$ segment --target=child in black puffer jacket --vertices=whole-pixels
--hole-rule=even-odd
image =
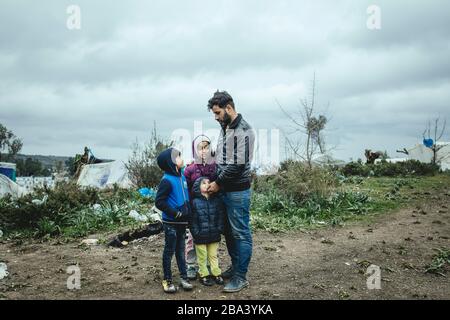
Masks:
[[[216,195],[211,195],[206,192],[210,182],[208,178],[204,177],[200,177],[195,182],[193,188],[194,198],[192,204],[192,217],[190,230],[193,236],[199,269],[200,282],[204,285],[210,286],[216,283],[222,285],[223,281],[221,269],[219,267],[217,253],[224,226],[225,210],[225,206],[220,198]],[[208,269],[207,262],[210,264],[211,274]]]

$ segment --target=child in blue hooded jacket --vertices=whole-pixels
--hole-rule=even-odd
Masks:
[[[172,257],[175,254],[179,272],[181,279],[181,287],[185,290],[192,290],[193,286],[189,281],[187,275],[185,256],[185,238],[186,228],[190,219],[190,210],[189,197],[187,185],[184,175],[182,173],[183,162],[180,151],[174,148],[169,148],[160,153],[157,159],[158,166],[165,172],[159,185],[155,201],[156,207],[162,211],[162,217],[165,235],[165,243],[162,260],[163,264],[164,278],[162,284],[165,293],[174,293],[178,290],[173,283],[171,268]]]

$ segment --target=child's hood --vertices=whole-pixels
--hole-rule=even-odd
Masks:
[[[176,157],[178,150],[174,148],[169,148],[160,153],[157,158],[157,163],[160,169],[167,173],[177,176],[180,176],[181,174],[176,168],[176,164],[173,162],[172,157],[174,156],[173,160]]]
[[[200,189],[201,184],[204,179],[210,179],[206,177],[200,177],[194,182],[193,189],[193,194],[195,198],[200,198],[204,195],[201,194],[201,187]]]
[[[198,136],[192,141],[192,156],[195,163],[202,163],[198,153],[198,147],[201,143],[205,141],[209,142],[210,148],[212,148],[212,144],[211,139],[207,136],[203,134],[202,134]],[[208,156],[207,157],[207,163],[214,161],[214,151]]]

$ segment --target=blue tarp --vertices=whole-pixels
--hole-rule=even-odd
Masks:
[[[424,138],[423,143],[426,147],[431,148],[434,144],[434,143],[433,139],[425,139]]]
[[[138,190],[138,191],[143,197],[147,197],[154,198],[156,197],[156,193],[153,189],[145,187]]]

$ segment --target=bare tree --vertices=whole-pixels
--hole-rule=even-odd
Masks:
[[[327,116],[320,114],[316,114],[316,83],[315,72],[312,84],[312,90],[310,99],[306,98],[302,99],[298,112],[290,113],[285,110],[277,100],[277,102],[279,107],[285,115],[291,122],[291,126],[294,130],[289,133],[283,132],[285,136],[285,141],[288,147],[295,157],[305,161],[309,168],[311,168],[314,156],[318,154],[326,154],[325,141],[323,136],[323,132],[328,121]],[[298,133],[305,136],[305,139],[299,139]],[[290,138],[291,134],[295,137]]]
[[[134,184],[138,187],[154,187],[158,185],[163,173],[159,168],[156,161],[158,155],[165,149],[172,146],[172,142],[168,142],[157,134],[156,123],[154,122],[152,133],[149,141],[142,146],[136,141],[132,147],[132,153],[128,161],[125,165],[129,173],[129,176],[133,184]]]
[[[439,150],[441,150],[445,145],[438,145],[438,143],[444,135],[446,128],[446,119],[444,119],[442,124],[439,116],[438,118],[434,119],[433,128],[431,122],[432,121],[428,121],[427,127],[423,133],[423,139],[425,140],[428,135],[428,139],[432,139],[433,141],[432,145],[430,149],[431,149],[433,153],[432,162],[433,164],[437,164],[444,159],[438,155]]]

